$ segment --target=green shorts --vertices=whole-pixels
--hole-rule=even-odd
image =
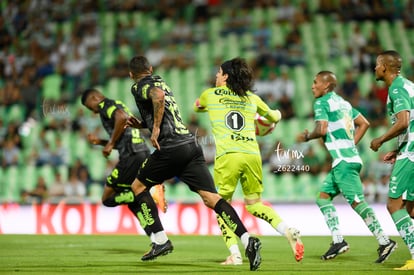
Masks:
[[[358,202],[364,201],[364,196],[362,183],[360,177],[360,171],[363,166],[359,163],[349,163],[342,161],[337,165],[329,172],[320,189],[320,191],[329,194],[333,198],[341,193],[345,198],[350,205],[355,201]]]
[[[216,158],[214,166],[214,179],[219,194],[226,200],[231,200],[237,186],[239,179],[241,184],[242,190],[245,198],[251,199],[260,198],[260,194],[263,192],[262,179],[262,163],[261,156],[257,155],[241,153],[229,153]]]
[[[400,159],[395,162],[390,178],[389,189],[388,196],[395,199],[400,197],[406,191],[407,191],[405,200],[410,201],[414,201],[414,185],[413,181],[414,175],[414,163],[407,158],[403,159]]]

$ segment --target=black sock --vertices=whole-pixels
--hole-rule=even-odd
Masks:
[[[108,207],[114,207],[123,204],[127,204],[133,202],[135,197],[132,191],[130,189],[129,191],[119,192],[116,193],[107,198],[103,201],[103,205],[107,206]]]
[[[246,228],[245,227],[241,221],[238,215],[234,209],[228,202],[223,199],[220,199],[216,204],[214,207],[214,211],[219,215],[220,215],[228,227],[240,238],[243,234],[247,232]]]
[[[151,195],[148,191],[144,191],[135,197],[134,201],[128,205],[130,209],[138,219],[142,227],[149,237],[150,233],[155,233],[164,230],[159,217],[157,207]]]
[[[134,210],[134,206],[133,203],[129,203],[131,204],[128,204],[128,207],[135,217],[136,217],[140,224],[143,229],[148,237],[150,237],[151,233],[152,233],[149,227],[147,226],[145,227],[142,225],[140,220],[136,214],[139,210]]]

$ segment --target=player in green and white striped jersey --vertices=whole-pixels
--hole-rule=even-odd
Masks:
[[[333,160],[332,167],[322,185],[316,202],[324,216],[326,223],[332,234],[333,241],[328,251],[320,258],[324,260],[333,259],[339,254],[346,252],[349,248],[340,231],[338,218],[336,209],[331,200],[341,193],[354,210],[364,221],[368,228],[377,239],[379,243],[377,264],[386,260],[393,250],[397,247],[396,242],[391,240],[385,235],[379,222],[373,210],[364,199],[363,189],[360,177],[360,171],[362,167],[362,161],[357,150],[356,145],[361,139],[369,127],[369,123],[362,114],[352,107],[350,103],[334,92],[337,82],[336,77],[331,71],[321,71],[315,76],[312,87],[313,94],[316,99],[314,103],[314,115],[316,124],[314,130],[310,133],[306,129],[299,137],[299,141],[308,141],[312,139],[322,138]]]
[[[411,219],[409,213],[413,213],[414,201],[414,184],[412,180],[414,176],[414,83],[401,76],[400,74],[402,63],[402,59],[398,52],[394,51],[385,51],[378,55],[375,68],[376,80],[383,80],[388,87],[387,110],[391,118],[392,126],[381,136],[372,140],[371,145],[371,149],[377,151],[384,143],[398,136],[398,148],[384,156],[384,161],[394,164],[390,178],[387,207],[399,233],[407,246],[413,258],[407,261],[405,265],[399,268],[394,268],[397,270],[414,270],[414,227]],[[406,203],[404,208],[403,197],[404,192],[406,195]]]

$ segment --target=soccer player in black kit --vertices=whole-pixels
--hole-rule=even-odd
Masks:
[[[261,244],[258,238],[250,236],[233,207],[218,195],[211,175],[206,164],[201,147],[197,143],[195,138],[184,124],[182,119],[172,91],[160,76],[154,75],[152,67],[144,56],[135,56],[129,62],[130,76],[135,82],[131,88],[131,92],[134,97],[143,121],[141,121],[134,117],[129,118],[128,125],[135,128],[148,127],[151,133],[151,142],[155,150],[144,163],[132,185],[132,189],[135,195],[133,206],[135,213],[146,220],[140,224],[146,224],[147,230],[154,234],[155,240],[150,251],[143,255],[142,261],[152,260],[159,256],[172,252],[173,247],[164,230],[160,220],[156,206],[150,195],[149,190],[153,185],[175,176],[188,185],[191,191],[198,193],[206,206],[214,210],[226,223],[229,227],[241,240],[246,250],[246,255],[250,263],[250,270],[257,270],[261,262],[260,250]]]
[[[132,114],[124,103],[120,101],[107,98],[96,89],[87,89],[82,94],[81,101],[84,106],[93,112],[99,114],[103,126],[110,137],[108,140],[103,140],[92,134],[88,134],[88,140],[91,144],[104,146],[102,152],[104,157],[108,157],[111,153],[113,149],[117,149],[119,153],[119,160],[112,172],[107,178],[102,197],[102,203],[108,207],[114,207],[126,203],[131,210],[131,204],[134,200],[134,195],[131,189],[131,185],[135,178],[138,170],[147,157],[150,155],[150,151],[141,135],[139,130],[128,127],[125,127],[128,119]],[[156,185],[156,195],[160,196],[157,199],[164,213],[166,210],[166,203],[164,198],[163,185]],[[143,227],[147,235],[152,239],[153,235]],[[132,211],[135,217],[135,211]],[[142,219],[139,219],[140,223]]]

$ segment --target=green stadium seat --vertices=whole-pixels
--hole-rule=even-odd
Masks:
[[[278,176],[274,176],[276,177],[275,184],[275,189],[276,193],[275,196],[275,200],[281,202],[291,202],[295,200],[294,190],[296,182],[295,176],[291,173],[285,173]]]
[[[6,185],[7,184],[4,183],[0,184],[0,203],[3,202],[4,194],[5,196]],[[1,165],[0,167],[0,177],[1,179],[5,179],[5,170]]]
[[[4,188],[4,196],[3,198],[5,202],[19,202],[20,200],[20,196],[21,188],[19,182],[20,184],[19,170],[17,166],[12,166],[4,169],[3,178]]]
[[[45,77],[42,82],[42,95],[45,100],[54,100],[56,101],[60,99],[61,95],[61,88],[62,82],[63,80],[61,75],[56,73],[55,73]]]
[[[103,193],[103,189],[104,189],[102,185],[98,183],[93,183],[89,185],[88,196],[89,201],[92,203],[99,203],[101,202],[101,198]]]
[[[43,165],[37,169],[38,175],[38,176],[42,176],[45,180],[48,187],[50,187],[54,181],[55,177],[55,171],[53,166],[49,165]]]
[[[101,146],[97,146],[92,148],[89,152],[87,159],[87,164],[92,180],[96,181],[100,181],[105,178],[106,178],[107,175],[105,174],[106,170],[106,159],[103,157],[102,152],[103,147]]]
[[[28,164],[30,165],[25,165],[19,168],[19,172],[21,184],[20,185],[21,189],[26,190],[28,191],[33,189],[35,186],[37,182],[37,170],[36,166],[32,165]]]
[[[7,115],[1,117],[5,119],[4,121],[7,125],[7,123],[15,121],[16,122],[23,122],[25,117],[25,107],[21,105],[17,104],[13,104],[15,105],[10,106],[7,111]]]
[[[296,181],[294,193],[295,193],[297,200],[302,201],[312,201],[317,194],[317,192],[314,187],[315,178],[310,174],[306,172],[302,172],[304,173],[300,173],[297,177],[297,181]]]
[[[365,97],[367,97],[371,89],[371,85],[373,81],[374,81],[372,72],[370,71],[366,72],[364,72],[359,74],[357,79],[358,87],[359,85],[360,94]]]

